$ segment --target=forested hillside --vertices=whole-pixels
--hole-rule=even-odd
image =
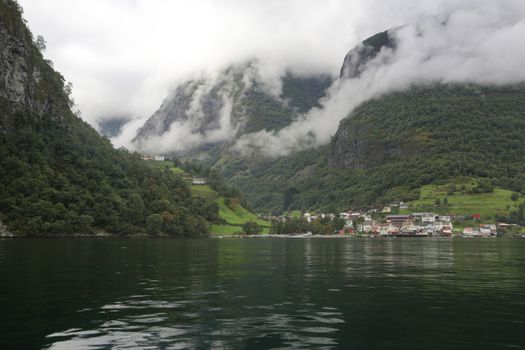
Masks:
[[[99,232],[123,234],[164,234],[176,236],[196,236],[208,234],[208,224],[205,218],[213,215],[201,201],[193,198],[189,188],[180,178],[171,172],[152,169],[143,163],[138,154],[131,154],[124,150],[115,150],[107,139],[102,138],[95,130],[72,113],[68,87],[64,79],[44,58],[42,52],[44,46],[40,39],[35,39],[24,24],[20,7],[14,0],[0,0],[0,219],[12,233],[29,235],[48,234],[89,234]]]
[[[364,103],[342,122],[330,145],[293,154],[283,158],[255,162],[231,160],[221,165],[225,176],[242,189],[250,203],[259,210],[278,212],[291,209],[314,210],[340,210],[354,206],[376,205],[394,200],[413,200],[418,198],[421,186],[463,177],[485,179],[493,186],[525,193],[525,96],[525,86],[490,86],[433,84],[416,86],[405,92],[393,93]],[[384,33],[377,40],[385,38]]]

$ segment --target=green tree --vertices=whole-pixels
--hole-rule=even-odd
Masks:
[[[146,230],[148,234],[153,235],[157,235],[161,233],[163,222],[162,216],[159,214],[152,214],[146,217]]]
[[[244,234],[253,235],[259,234],[262,230],[260,226],[255,222],[251,221],[249,221],[242,225],[242,229]]]
[[[128,204],[129,212],[130,217],[129,218],[132,223],[139,225],[144,222],[144,213],[145,207],[144,202],[140,194],[134,193],[130,195]]]

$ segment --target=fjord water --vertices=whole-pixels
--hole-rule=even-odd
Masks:
[[[344,349],[504,349],[525,347],[525,239],[488,239],[482,240],[444,239],[221,239],[183,240],[97,239],[49,239],[45,240],[0,240],[0,349],[95,349],[122,348],[207,349],[333,348]]]

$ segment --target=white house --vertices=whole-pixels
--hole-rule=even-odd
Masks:
[[[424,223],[434,223],[436,218],[436,215],[433,213],[421,213],[421,222]]]
[[[344,219],[346,220],[350,218],[350,214],[347,212],[341,212],[343,213],[339,213],[339,217],[340,219]]]
[[[163,156],[156,156],[154,157],[155,161],[165,161],[165,157]]]
[[[438,219],[439,221],[446,222],[450,222],[451,220],[451,216],[447,215],[442,215],[444,216],[439,216]]]
[[[206,180],[202,178],[193,178],[192,180],[192,184],[195,185],[204,185],[206,184]]]

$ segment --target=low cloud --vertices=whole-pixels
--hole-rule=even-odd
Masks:
[[[384,49],[376,58],[369,62],[364,72],[357,78],[340,80],[331,89],[327,98],[322,101],[322,107],[311,110],[289,126],[277,132],[266,131],[245,135],[236,143],[235,150],[245,153],[257,151],[269,156],[280,156],[299,150],[328,143],[337,130],[339,123],[363,102],[391,92],[405,90],[414,85],[422,85],[438,83],[447,84],[462,83],[488,85],[504,85],[525,82],[525,71],[521,68],[525,60],[525,49],[520,43],[520,38],[525,37],[525,6],[515,1],[504,1],[497,4],[482,2],[475,8],[461,7],[446,15],[419,19],[416,24],[405,26],[391,33],[397,40],[397,50]]]
[[[316,108],[300,117],[290,126],[278,132],[262,132],[243,136],[235,148],[245,153],[255,147],[267,155],[283,155],[296,150],[327,143],[336,131],[340,121],[364,101],[393,91],[406,89],[415,84],[446,83],[508,84],[524,81],[525,50],[521,45],[524,35],[525,3],[521,0],[326,0],[203,0],[181,1],[155,0],[19,0],[24,8],[24,15],[35,35],[43,34],[48,42],[47,57],[53,60],[57,69],[74,85],[73,94],[84,119],[96,127],[98,122],[117,116],[128,116],[131,120],[118,138],[113,139],[115,146],[130,146],[136,132],[155,111],[173,86],[193,76],[199,71],[216,72],[229,64],[257,57],[261,63],[260,75],[265,85],[276,97],[280,90],[280,77],[287,71],[303,75],[324,73],[336,76],[346,52],[366,37],[386,29],[407,25],[397,32],[398,48],[395,52],[385,51],[380,59],[388,58],[386,66],[373,61],[359,79],[336,82],[322,102],[322,108]],[[191,123],[172,124],[168,133],[147,143],[148,149],[163,151],[180,150],[212,141],[228,139],[236,130],[227,117],[228,108],[221,109],[222,123],[205,137],[193,132]],[[224,107],[229,103],[226,95]]]

